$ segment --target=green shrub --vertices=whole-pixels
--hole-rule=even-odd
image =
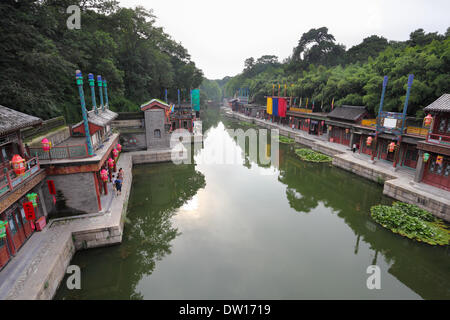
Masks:
[[[283,136],[279,136],[279,139],[278,139],[280,143],[288,144],[292,144],[296,141],[294,139],[287,137]]]

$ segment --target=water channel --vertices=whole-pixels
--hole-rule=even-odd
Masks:
[[[220,145],[225,152],[235,152],[240,160],[237,164],[200,163],[177,165],[169,163],[134,166],[133,171],[133,183],[122,245],[77,252],[71,263],[81,267],[81,290],[68,290],[63,281],[54,299],[450,299],[450,251],[448,247],[433,247],[408,240],[380,227],[370,218],[369,210],[372,205],[383,203],[390,204],[392,200],[382,195],[382,186],[327,164],[313,164],[300,161],[293,151],[298,145],[280,145],[279,166],[262,165],[248,156],[248,149],[243,148],[227,133],[226,128],[241,128],[246,131],[249,127],[221,116],[218,110],[209,109],[204,120],[204,145],[193,157],[198,160],[205,153],[214,158],[213,149]],[[369,276],[366,272],[368,265],[379,265],[381,272],[381,290],[369,290],[365,282]]]

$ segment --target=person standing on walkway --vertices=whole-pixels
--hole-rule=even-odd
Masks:
[[[121,195],[122,179],[121,181],[118,177],[114,182],[116,191],[116,196]]]
[[[356,149],[357,148],[356,143],[354,143],[352,149],[353,153],[355,153]]]
[[[124,172],[122,168],[120,168],[118,174],[118,179],[122,181],[123,183],[124,177]]]

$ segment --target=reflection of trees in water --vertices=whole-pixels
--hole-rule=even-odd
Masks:
[[[380,260],[380,253],[390,265],[388,272],[423,298],[428,299],[450,299],[450,247],[434,247],[409,240],[393,233],[377,225],[370,217],[370,206],[381,203],[390,204],[393,200],[382,195],[381,188],[376,184],[339,169],[326,164],[312,164],[299,160],[284,147],[280,147],[280,153],[284,153],[283,161],[280,157],[280,170],[279,181],[287,185],[286,195],[291,207],[300,212],[309,212],[321,203],[335,211],[355,233],[355,245],[352,250],[356,256],[359,252],[361,240],[369,244],[372,253],[367,265],[376,264]]]
[[[161,260],[164,256],[171,253],[171,242],[179,233],[177,229],[172,226],[171,218],[177,209],[193,197],[199,189],[205,187],[205,177],[201,173],[196,171],[194,165],[158,164],[160,165],[137,167],[134,171],[133,191],[129,206],[130,222],[126,225],[125,232],[124,250],[131,250],[130,258],[132,262],[132,268],[136,281],[129,283],[132,287],[130,298],[135,292],[135,286],[142,277],[152,273],[157,261]]]
[[[78,253],[71,263],[78,265],[82,268],[82,290],[67,290],[63,285],[55,298],[80,299],[144,299],[143,295],[137,291],[137,286],[142,278],[151,274],[154,270],[157,262],[167,255],[171,253],[171,243],[180,233],[172,225],[171,217],[175,214],[176,210],[193,197],[199,189],[205,187],[205,177],[201,173],[196,171],[194,165],[175,165],[171,163],[138,166],[133,169],[133,183],[122,244],[108,248],[92,249]]]

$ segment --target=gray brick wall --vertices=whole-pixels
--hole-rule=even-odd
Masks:
[[[164,123],[165,117],[164,110],[160,109],[150,109],[145,111],[145,125],[146,135],[147,149],[165,148],[169,147],[169,135],[165,133]],[[159,137],[155,135],[155,130],[159,130],[161,136]]]
[[[85,173],[81,173],[53,176],[49,176],[46,180],[54,180],[56,191],[61,191],[60,195],[62,195],[65,199],[65,206],[62,206],[62,202],[58,202],[56,206],[53,205],[51,196],[46,197],[46,204],[52,204],[46,208],[52,208],[51,213],[52,217],[65,216],[65,215],[87,213],[94,213],[99,211],[96,191],[94,177],[92,172]]]

